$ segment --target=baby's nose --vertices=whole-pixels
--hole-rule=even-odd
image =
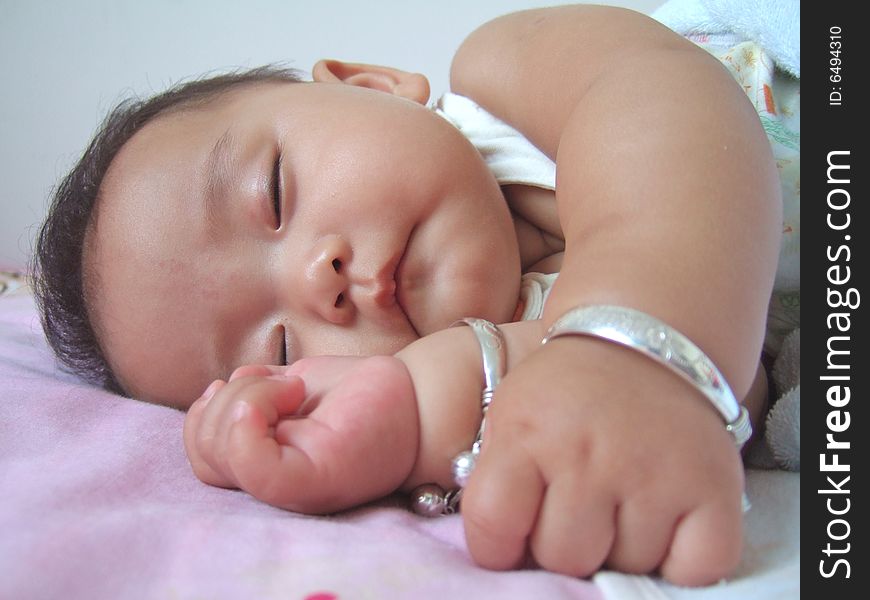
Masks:
[[[354,307],[348,296],[348,278],[346,274],[346,267],[352,256],[350,245],[341,236],[331,235],[319,239],[312,248],[304,265],[304,274],[301,284],[302,289],[298,291],[308,308],[330,322],[337,324],[347,324],[353,316]]]

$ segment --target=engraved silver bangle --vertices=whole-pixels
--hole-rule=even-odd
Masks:
[[[494,324],[486,320],[477,318],[464,318],[454,323],[451,327],[467,325],[471,327],[481,348],[485,384],[481,396],[481,423],[470,450],[459,453],[452,461],[451,467],[454,481],[458,487],[445,491],[436,484],[427,484],[419,486],[412,492],[411,504],[414,511],[418,514],[432,517],[456,512],[464,488],[476,464],[481,447],[486,424],[486,416],[495,390],[505,373],[506,355],[506,344],[501,330]]]
[[[723,375],[705,353],[681,333],[659,320],[642,312],[624,307],[605,305],[573,308],[557,319],[549,329],[542,343],[566,335],[583,335],[601,338],[634,350],[655,360],[677,374],[690,383],[708,399],[724,419],[727,431],[731,433],[739,449],[753,433],[747,410],[740,405]]]
[[[470,451],[465,451],[457,455],[452,462],[452,470],[456,484],[460,487],[464,487],[474,468],[480,450],[485,429],[487,412],[491,403],[494,392],[504,375],[506,359],[505,341],[501,330],[494,324],[486,320],[477,318],[466,318],[456,322],[452,326],[469,325],[473,330],[481,348],[485,383],[481,396],[481,404],[482,416],[480,426]]]

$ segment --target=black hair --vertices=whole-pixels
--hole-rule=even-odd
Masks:
[[[84,240],[93,218],[103,180],[113,160],[125,143],[146,125],[158,117],[189,109],[203,107],[227,92],[251,84],[274,82],[301,82],[304,77],[296,70],[270,65],[252,69],[215,75],[181,83],[147,99],[132,98],[122,101],[110,111],[78,162],[56,188],[46,217],[37,236],[31,262],[35,298],[47,340],[63,367],[89,382],[116,393],[125,393],[109,365],[89,316],[87,291],[84,287]]]

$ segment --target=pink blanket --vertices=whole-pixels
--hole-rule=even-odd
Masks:
[[[393,499],[328,518],[307,517],[269,507],[240,492],[207,487],[194,478],[181,444],[182,412],[118,397],[86,385],[58,370],[45,344],[29,294],[0,295],[0,533],[0,598],[284,598],[314,600],[361,598],[600,598],[600,591],[589,582],[538,571],[496,573],[477,568],[468,557],[459,517],[428,520],[411,515]]]

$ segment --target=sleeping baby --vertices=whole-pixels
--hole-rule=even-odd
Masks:
[[[318,514],[349,508],[400,490],[411,493],[419,513],[450,513],[460,502],[470,553],[484,567],[507,570],[530,561],[552,571],[585,577],[603,566],[634,573],[658,571],[677,584],[713,583],[733,571],[742,550],[743,476],[739,448],[765,403],[766,381],[759,364],[778,257],[782,214],[778,172],[756,109],[726,69],[712,55],[641,14],[607,7],[571,6],[514,13],[472,32],[452,61],[450,93],[431,109],[425,77],[383,66],[329,60],[316,63],[310,83],[285,70],[265,68],[193,81],[143,102],[123,104],[112,114],[60,189],[38,243],[39,296],[48,339],[65,363],[116,392],[186,410],[184,441],[194,471],[205,483],[242,489],[277,507]]]

